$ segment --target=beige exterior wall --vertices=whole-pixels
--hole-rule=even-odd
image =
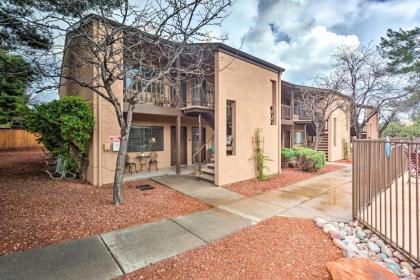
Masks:
[[[366,125],[367,139],[378,139],[379,137],[379,118],[378,114],[375,114],[368,122]]]
[[[215,54],[215,126],[216,168],[215,185],[223,185],[256,177],[257,173],[255,161],[253,160],[254,152],[253,138],[257,128],[261,128],[265,152],[272,161],[266,161],[270,173],[279,173],[281,165],[279,161],[281,144],[281,123],[278,110],[281,101],[280,90],[280,74],[220,51]],[[235,155],[226,155],[226,100],[232,100],[236,102],[236,124]],[[277,103],[276,110],[277,122],[274,126],[270,124],[270,106],[272,106],[272,86],[271,81],[275,81],[277,86]]]
[[[328,161],[335,161],[344,159],[344,143],[350,144],[350,120],[348,115],[349,114],[340,109],[337,109],[331,114],[328,120]]]
[[[62,78],[59,93],[60,97],[71,95],[76,95],[84,97],[91,102],[95,120],[95,125],[94,130],[89,148],[89,163],[87,171],[87,180],[94,185],[101,185],[113,182],[117,156],[117,152],[105,151],[104,145],[109,143],[109,136],[120,136],[120,131],[115,110],[112,104],[100,97],[92,91],[75,83]],[[65,52],[64,63],[62,71],[63,75],[71,74],[75,79],[91,83],[99,70],[84,62],[86,57],[89,56],[89,51],[85,49],[81,49],[79,44],[68,40],[68,46]],[[123,81],[117,81],[113,86],[113,90],[121,104],[123,104]],[[100,34],[99,30],[95,24],[91,24],[91,31],[99,38]],[[74,63],[74,58],[77,53],[86,56]],[[116,60],[120,59],[117,55]]]

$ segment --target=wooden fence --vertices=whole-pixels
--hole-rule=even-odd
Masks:
[[[19,129],[0,129],[0,150],[15,149],[29,148],[38,147],[42,146],[36,141],[37,137],[36,135],[25,130]]]

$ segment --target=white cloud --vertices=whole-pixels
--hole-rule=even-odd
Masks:
[[[321,1],[305,0],[238,0],[233,7],[233,12],[223,25],[222,30],[229,33],[230,37],[227,43],[235,47],[239,47],[241,36],[245,34],[245,41],[242,49],[253,55],[277,64],[286,68],[285,79],[298,83],[312,84],[312,77],[329,70],[332,55],[336,50],[338,46],[345,45],[357,46],[359,44],[377,43],[381,36],[385,35],[388,28],[396,29],[400,28],[407,29],[420,25],[420,2],[416,0],[383,1],[365,0],[325,0]]]

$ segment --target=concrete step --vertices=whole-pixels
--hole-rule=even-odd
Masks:
[[[201,169],[202,173],[205,174],[209,175],[214,176],[215,172],[215,170],[213,169],[207,168],[205,167]]]
[[[213,163],[208,163],[206,164],[207,168],[212,169],[214,170],[215,168],[215,164]]]
[[[195,177],[199,178],[201,180],[214,184],[214,176],[213,176],[206,174],[202,173],[204,174],[200,174]]]

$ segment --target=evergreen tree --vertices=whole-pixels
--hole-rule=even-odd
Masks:
[[[21,57],[17,55],[12,55],[5,51],[0,49],[0,124],[8,123],[13,124],[22,124],[22,111],[26,106],[29,100],[27,93],[27,89],[30,83],[36,78],[36,74],[30,65]]]

